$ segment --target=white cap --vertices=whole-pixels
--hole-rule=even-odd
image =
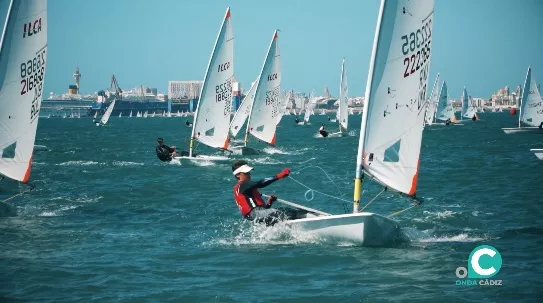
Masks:
[[[247,165],[243,165],[241,166],[234,171],[233,174],[234,176],[240,173],[247,173],[249,172],[254,168]]]

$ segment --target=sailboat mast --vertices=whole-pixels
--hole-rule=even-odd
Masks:
[[[343,78],[344,72],[344,68],[345,58],[343,58],[342,63],[342,69],[340,79],[340,93],[339,111],[339,115],[335,115],[337,116],[337,121],[339,129],[339,132],[340,136],[342,134],[341,119],[341,111],[343,110],[347,110],[342,108],[342,104],[343,98],[346,96],[343,96],[344,92],[343,91],[343,83],[344,79]]]
[[[362,117],[358,151],[357,156],[356,172],[354,186],[354,190],[353,213],[358,213],[363,185],[363,155],[364,141],[366,133],[366,129],[368,114],[368,105],[371,95],[371,87],[374,74],[375,61],[381,26],[385,3],[386,0],[382,0],[379,13],[376,32],[375,34],[373,47],[370,64],[370,71],[368,77],[365,95]]]

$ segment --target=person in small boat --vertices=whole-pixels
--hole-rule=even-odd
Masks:
[[[331,119],[330,116],[328,116],[328,120],[330,123]]]
[[[295,119],[296,124],[297,124],[302,121],[297,117]]]
[[[170,147],[164,144],[164,140],[161,137],[157,139],[157,143],[156,152],[157,156],[160,160],[164,162],[168,162],[172,160],[174,156],[178,156],[176,152],[175,151],[175,146]]]
[[[540,129],[543,129],[543,122],[541,122],[539,126]]]
[[[233,174],[238,181],[233,189],[235,201],[242,216],[246,219],[258,223],[264,223],[268,226],[273,225],[283,220],[289,220],[299,218],[297,210],[285,208],[272,208],[273,203],[277,200],[277,196],[273,195],[265,202],[262,198],[259,188],[263,188],[268,186],[278,180],[285,178],[290,174],[290,170],[286,168],[276,175],[256,181],[251,181],[251,172],[254,168],[249,166],[247,161],[243,160],[235,160],[232,165]]]
[[[445,125],[450,125],[451,121],[451,119],[449,118],[445,121]]]
[[[328,132],[325,129],[325,125],[326,124],[322,123],[320,129],[319,128],[319,132],[323,137],[327,137],[328,136]]]
[[[476,115],[475,114],[472,118],[472,121],[476,121],[477,119]]]
[[[187,120],[185,122],[186,126],[192,126],[192,122],[191,122]]]

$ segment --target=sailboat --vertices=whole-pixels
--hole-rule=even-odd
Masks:
[[[427,99],[426,94],[431,56],[430,47],[434,17],[434,0],[382,0],[371,59],[361,126],[354,187],[353,213],[336,215],[311,212],[304,218],[286,221],[286,226],[323,237],[352,241],[369,246],[380,246],[395,242],[399,234],[399,223],[391,218],[400,211],[388,216],[367,212],[360,212],[359,206],[364,178],[364,174],[384,186],[383,192],[387,190],[397,192],[401,195],[415,199],[418,174],[420,153]],[[419,31],[420,27],[428,34],[418,48],[401,47],[402,36]],[[419,64],[419,69],[405,69],[404,62],[410,61],[411,55],[422,51],[423,55]]]
[[[95,122],[96,126],[105,126],[107,123],[110,117],[112,112],[115,105],[116,99],[114,99],[110,104],[106,110],[106,111],[99,122]]]
[[[243,155],[250,155],[259,154],[259,151],[248,146],[249,135],[250,135],[270,145],[275,145],[276,137],[277,120],[280,113],[278,108],[279,104],[281,78],[280,59],[280,55],[277,30],[275,30],[270,43],[265,59],[255,86],[254,99],[250,111],[247,123],[247,127],[242,152]]]
[[[47,1],[17,0],[11,0],[7,12],[7,16],[0,42],[0,179],[3,186],[9,180],[22,183],[28,183],[30,177],[36,132],[41,104],[46,66],[48,21],[47,16]],[[41,149],[38,144],[35,149]],[[35,63],[27,65],[27,62]]]
[[[529,67],[527,73],[524,85],[523,93],[521,99],[519,119],[517,128],[501,128],[507,134],[530,131],[543,132],[541,128],[543,124],[543,104],[540,93],[537,86],[536,81],[531,72],[531,67]],[[529,127],[525,127],[521,125],[524,124],[529,125]]]
[[[290,89],[289,93],[284,96],[285,97],[281,99],[278,106],[278,114],[277,118],[276,125],[280,125],[279,124],[286,112],[286,107],[287,109],[288,102],[293,96],[293,91],[291,90]]]
[[[129,114],[129,118],[132,117],[132,109]]]
[[[122,112],[119,113],[119,118],[123,117],[122,116]]]
[[[228,136],[231,113],[232,82],[234,81],[234,38],[232,30],[230,8],[227,9],[209,61],[201,90],[197,107],[193,123],[188,155],[183,154],[174,158],[179,159],[183,159],[227,162],[231,158],[221,155],[194,155],[194,140],[210,147],[224,151],[228,151],[229,140]]]
[[[543,149],[530,149],[531,152],[535,152],[534,153],[538,159],[543,160]]]
[[[338,122],[339,132],[335,133],[330,133],[327,137],[339,136],[343,136],[343,127],[347,132],[348,124],[348,85],[346,72],[345,67],[345,57],[342,63],[342,71],[340,81],[340,91],[339,106],[336,115],[336,119],[339,123]]]
[[[452,104],[448,99],[448,90],[447,86],[446,81],[443,81],[439,94],[436,115],[436,120],[442,121],[446,121],[448,120],[455,125],[462,125],[461,123],[457,123],[457,120],[455,114],[455,110]],[[445,125],[445,123],[433,123],[439,125]]]
[[[437,91],[438,87],[439,73],[438,73],[435,80],[431,94],[430,99],[428,103],[425,119],[426,125],[427,125],[431,126],[435,121],[436,113],[437,111],[438,95]]]
[[[232,118],[229,128],[232,138],[235,138],[239,132],[242,128],[250,114],[253,104],[254,100],[257,81],[255,81],[243,99],[242,102]],[[230,149],[235,150],[239,149],[241,153],[243,145],[238,146],[232,146]]]
[[[466,88],[464,86],[462,96],[461,121],[465,118],[474,120],[478,120],[479,119],[477,115],[475,107],[473,105],[468,98],[468,96]]]

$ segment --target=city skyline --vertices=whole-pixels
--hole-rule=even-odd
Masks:
[[[338,94],[342,58],[346,56],[346,68],[349,79],[349,91],[352,96],[363,96],[365,89],[380,0],[330,2],[302,0],[293,3],[283,0],[272,3],[246,3],[241,0],[198,3],[169,0],[152,2],[140,0],[92,1],[48,1],[48,57],[44,95],[52,91],[58,94],[67,92],[69,84],[74,84],[73,74],[77,64],[81,72],[81,93],[88,94],[109,87],[111,75],[115,74],[122,89],[130,89],[139,85],[158,88],[160,92],[167,93],[169,80],[202,80],[227,5],[231,7],[235,46],[235,75],[245,89],[255,80],[262,65],[269,39],[274,29],[278,28],[283,78],[282,88],[298,91],[322,93],[326,85],[333,96]],[[450,98],[457,98],[465,85],[473,96],[487,98],[498,89],[507,85],[512,89],[523,83],[527,68],[531,65],[535,79],[543,79],[543,58],[539,55],[543,46],[543,37],[536,30],[543,27],[543,2],[536,0],[524,0],[521,5],[509,0],[452,1],[436,0],[431,79],[440,73],[440,80],[447,80]],[[0,6],[1,19],[3,28],[8,4],[3,2]]]

